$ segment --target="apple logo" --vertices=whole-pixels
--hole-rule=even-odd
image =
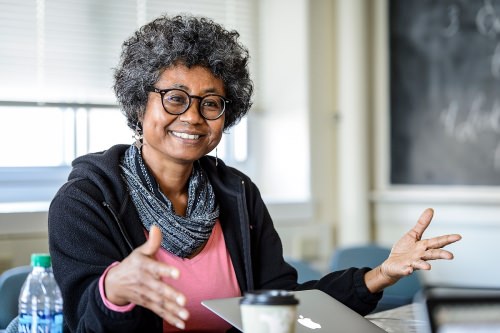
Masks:
[[[317,329],[321,328],[321,326],[320,324],[313,321],[312,319],[303,317],[302,315],[299,315],[299,317],[297,321],[302,325],[310,329]]]

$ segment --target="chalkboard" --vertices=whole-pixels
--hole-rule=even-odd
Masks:
[[[389,0],[390,132],[390,184],[429,185],[467,185],[500,186],[500,0]]]

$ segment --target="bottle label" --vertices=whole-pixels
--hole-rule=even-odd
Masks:
[[[26,313],[21,313],[19,316],[19,320],[18,333],[62,333],[63,319],[63,313],[58,313],[47,315],[41,313],[33,315]]]

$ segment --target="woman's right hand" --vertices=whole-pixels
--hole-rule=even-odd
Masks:
[[[132,303],[149,309],[171,324],[182,329],[186,326],[184,322],[189,316],[188,311],[184,308],[186,299],[184,295],[164,282],[162,278],[168,278],[179,279],[179,273],[178,269],[160,262],[155,259],[155,255],[161,245],[162,236],[161,231],[158,227],[153,226],[150,231],[148,240],[141,246],[137,248],[119,264],[111,268],[107,273],[104,282],[105,293],[108,300],[115,305],[122,306]]]

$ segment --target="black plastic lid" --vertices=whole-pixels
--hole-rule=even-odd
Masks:
[[[249,292],[245,293],[244,297],[241,299],[240,304],[259,305],[298,305],[299,301],[292,292],[284,290],[256,290],[258,291]]]

